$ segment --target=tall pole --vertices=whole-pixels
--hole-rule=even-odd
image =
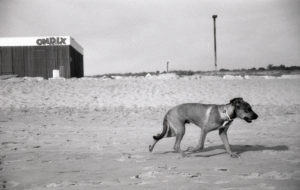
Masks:
[[[214,26],[214,59],[215,71],[217,71],[217,54],[216,39],[216,21],[217,15],[213,15],[212,18],[213,18]]]
[[[166,71],[168,74],[169,68],[169,61],[167,61],[166,66]]]

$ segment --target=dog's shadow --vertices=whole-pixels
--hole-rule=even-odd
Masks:
[[[284,145],[271,146],[255,145],[231,145],[231,150],[239,154],[243,154],[244,152],[257,151],[271,150],[272,151],[284,151],[289,150],[288,146]],[[218,146],[213,146],[207,147],[202,150],[198,152],[193,152],[185,151],[185,154],[192,157],[210,157],[219,155],[223,154],[227,154],[224,148],[224,145],[216,145]],[[173,152],[175,151],[167,151],[169,152],[164,152],[161,154],[165,154]]]

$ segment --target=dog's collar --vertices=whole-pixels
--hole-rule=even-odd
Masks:
[[[233,121],[233,120],[229,115],[226,108],[225,110],[224,108],[223,114],[224,112],[226,116],[228,120],[229,121]]]
[[[233,120],[229,115],[227,111],[227,109],[226,109],[222,112],[226,115],[227,119],[223,122],[222,126],[225,127],[230,124]]]

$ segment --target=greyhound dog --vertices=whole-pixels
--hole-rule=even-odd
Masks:
[[[189,148],[188,151],[195,152],[201,151],[204,147],[204,144],[207,133],[218,129],[220,137],[225,147],[226,151],[230,156],[236,158],[240,156],[232,152],[229,144],[227,135],[227,131],[230,125],[235,118],[239,118],[244,120],[249,123],[258,118],[258,115],[254,112],[249,104],[240,97],[230,100],[230,103],[221,105],[211,104],[189,103],[179,105],[174,107],[168,111],[164,118],[163,123],[163,128],[162,133],[155,136],[153,136],[154,142],[153,144],[149,146],[149,151],[152,152],[154,147],[158,141],[164,137],[176,137],[174,148],[175,151],[180,153],[183,157],[186,154],[181,150],[180,145],[182,139],[185,133],[185,124],[189,123],[193,123],[201,128],[201,133],[198,145],[193,148]]]

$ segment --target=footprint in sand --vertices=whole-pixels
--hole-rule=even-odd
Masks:
[[[151,184],[151,182],[147,181],[137,181],[131,184],[136,185],[144,185]]]
[[[128,153],[122,153],[121,157],[117,159],[114,159],[119,162],[123,162],[128,160],[132,158],[131,157],[132,155]]]
[[[272,150],[264,150],[260,152],[262,152],[262,153],[271,155],[275,155],[282,154],[282,152],[280,152]]]
[[[2,181],[1,183],[0,181],[1,186],[0,184],[0,188],[6,189],[10,189],[18,186],[20,183],[15,181]]]
[[[121,157],[117,159],[115,159],[116,161],[121,162],[132,160],[138,163],[145,162],[146,162],[146,159],[144,159],[144,156],[140,155],[133,155],[129,153],[122,153]]]
[[[208,181],[200,180],[197,180],[193,181],[194,183],[203,184],[210,184],[210,182]]]
[[[259,184],[257,185],[261,188],[264,189],[268,190],[266,189],[271,190],[276,189],[276,187],[270,186],[266,184],[262,183],[263,184]]]
[[[300,159],[283,159],[283,160],[291,163],[300,164]]]
[[[226,184],[231,182],[227,181],[223,181],[222,180],[214,182],[214,184]]]
[[[100,181],[93,181],[89,180],[91,181],[64,181],[57,183],[50,183],[46,185],[46,188],[59,188],[57,187],[61,188],[71,186],[97,186],[103,183]]]
[[[144,160],[145,156],[139,155],[132,155],[131,158],[135,160],[135,162],[139,163],[146,162],[146,160],[145,158]]]
[[[159,169],[172,170],[176,169],[178,167],[174,166],[170,166],[170,167],[166,165],[162,166],[158,166]]]
[[[89,180],[91,181],[81,181],[76,183],[72,183],[76,186],[97,186],[102,184],[104,182],[100,181],[95,181]],[[114,181],[115,182],[110,181],[112,182],[106,184],[108,184],[113,185],[111,184],[115,184],[118,182]]]
[[[218,172],[227,172],[229,170],[226,168],[215,168],[214,170]]]
[[[256,172],[248,174],[241,174],[243,175],[239,177],[249,179],[254,179],[259,178],[260,174]]]
[[[144,167],[141,169],[145,171],[146,170],[153,170],[157,168],[153,166],[145,166],[147,167]]]
[[[262,173],[258,173],[256,172],[248,174],[242,175],[241,178],[252,179],[268,179],[283,180],[292,179],[293,173],[284,173],[276,171],[270,171],[272,172]]]
[[[60,184],[54,183],[49,183],[51,184],[47,184],[46,187],[49,188],[55,188],[60,186]]]
[[[90,146],[89,149],[89,150],[96,151],[103,151],[104,150],[104,146],[98,145],[92,145],[94,146]]]
[[[148,172],[144,172],[142,173],[131,177],[131,179],[143,179],[156,178],[156,175],[160,173],[161,172],[155,171],[146,171]]]
[[[19,142],[9,141],[5,142],[2,142],[1,145],[7,145],[11,144],[15,145],[16,144],[21,144]]]
[[[201,173],[199,172],[192,174],[187,172],[183,172],[179,174],[182,176],[188,178],[197,178],[201,176]]]
[[[261,175],[264,178],[272,179],[281,180],[291,179],[292,177],[292,173],[283,173],[276,171],[270,171],[272,172],[268,172]]]

